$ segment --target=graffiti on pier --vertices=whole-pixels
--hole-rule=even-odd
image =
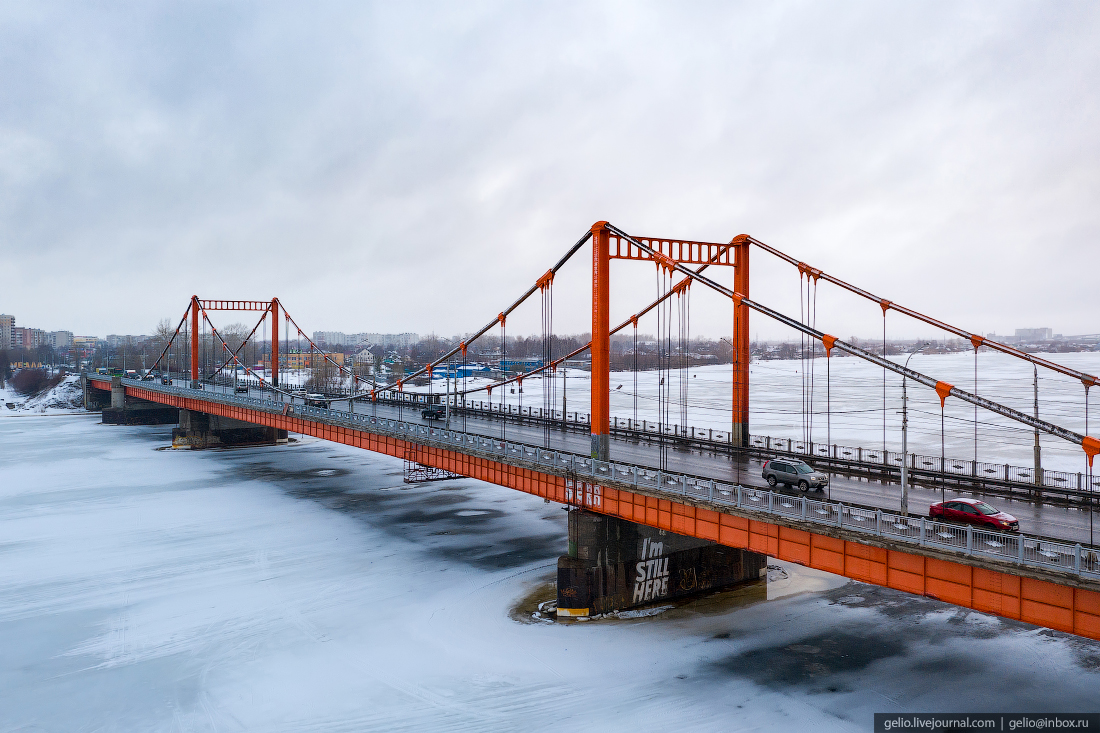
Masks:
[[[658,542],[647,537],[642,540],[641,560],[636,563],[636,576],[634,585],[632,602],[636,604],[667,596],[669,581],[669,560],[664,551],[664,542]]]

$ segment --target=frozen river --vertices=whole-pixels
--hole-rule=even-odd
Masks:
[[[902,711],[1095,711],[1100,697],[1100,644],[791,566],[772,570],[770,583],[714,596],[648,618],[559,624],[530,621],[522,604],[553,594],[547,587],[565,543],[565,511],[524,494],[467,479],[420,485],[403,485],[400,461],[309,438],[289,446],[202,452],[169,451],[170,427],[104,427],[94,415],[0,418],[0,731],[157,730],[217,731],[508,730],[869,730],[872,713]]]

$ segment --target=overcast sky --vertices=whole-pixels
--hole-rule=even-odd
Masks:
[[[632,233],[725,242],[742,231],[883,296],[983,334],[1044,325],[1064,334],[1100,333],[1100,7],[1096,3],[978,3],[293,3],[3,3],[0,7],[0,309],[25,325],[89,335],[150,332],[161,317],[179,318],[192,292],[206,298],[281,298],[305,330],[466,333],[483,325],[549,267],[595,221],[605,219]],[[841,298],[822,286],[817,324],[839,336],[882,334],[878,306]],[[558,279],[555,304],[558,331],[588,330],[588,249]],[[798,315],[798,272],[755,251],[751,295]],[[615,316],[625,316],[655,296],[653,267],[615,263]],[[692,332],[719,335],[729,332],[729,305],[695,293]],[[538,329],[538,303],[533,300],[513,332]],[[783,338],[788,332],[753,317],[754,336]],[[890,334],[901,337],[924,332],[891,315]]]

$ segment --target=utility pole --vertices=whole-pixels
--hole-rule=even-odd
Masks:
[[[903,407],[902,414],[902,455],[901,478],[902,489],[901,512],[904,516],[908,516],[908,491],[909,487],[908,474],[908,467],[909,461],[907,451],[907,402],[906,379],[903,375],[902,388],[903,396],[902,403]],[[906,369],[911,358],[929,344],[925,343],[910,354],[905,363]]]
[[[901,478],[902,489],[901,508],[901,513],[908,517],[908,464],[907,441],[907,403],[906,380],[903,376],[902,389],[902,403],[903,407],[902,414],[902,455]]]
[[[563,360],[562,378],[563,385],[562,388],[562,430],[564,433],[567,429],[567,404],[566,391],[567,381],[566,383],[567,368]]]
[[[1034,483],[1037,487],[1042,485],[1042,473],[1041,458],[1040,435],[1037,427],[1034,433]],[[1034,417],[1038,421],[1039,413],[1038,388],[1037,366],[1033,361],[1034,379]]]

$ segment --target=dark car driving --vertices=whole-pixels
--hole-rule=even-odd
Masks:
[[[823,488],[828,485],[829,480],[827,475],[816,471],[803,461],[792,459],[770,459],[763,464],[762,476],[772,488],[780,483],[789,486],[797,486],[799,490],[805,491],[811,488]]]
[[[1012,515],[997,509],[983,501],[976,499],[960,498],[951,500],[932,503],[929,508],[929,518],[962,522],[986,526],[1000,530],[1019,532],[1019,520]]]
[[[442,405],[432,405],[422,409],[422,419],[444,419],[446,416],[446,408]]]

